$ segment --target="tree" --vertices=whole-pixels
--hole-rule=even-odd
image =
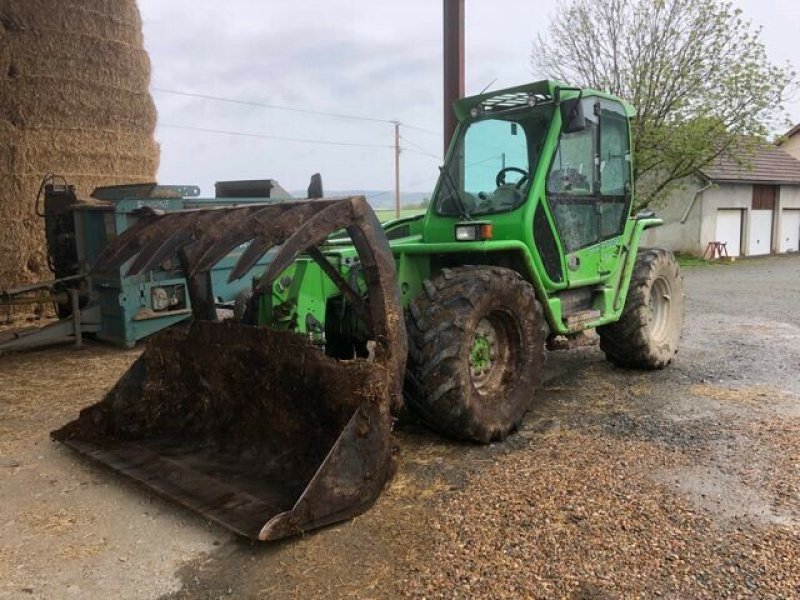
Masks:
[[[769,62],[758,28],[754,28],[731,3],[723,0],[573,0],[561,5],[550,21],[547,34],[534,39],[531,58],[534,69],[545,76],[618,95],[637,107],[637,116],[633,123],[634,174],[637,184],[637,207],[646,206],[663,197],[687,177],[720,156],[746,162],[747,152],[785,121],[784,101],[795,90],[796,74],[790,65],[778,66]]]

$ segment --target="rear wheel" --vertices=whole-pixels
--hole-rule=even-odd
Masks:
[[[659,369],[669,364],[677,352],[683,326],[685,309],[685,296],[683,279],[673,254],[663,249],[650,249],[641,251],[636,260],[624,309],[618,322],[598,328],[601,348],[609,361],[618,366],[628,368]]]
[[[545,325],[541,307],[531,286],[512,270],[498,267],[464,267],[445,269],[432,281],[425,280],[423,293],[410,304],[408,313],[409,353],[405,391],[408,406],[431,427],[451,437],[485,443],[503,438],[518,426],[533,400],[544,360]]]

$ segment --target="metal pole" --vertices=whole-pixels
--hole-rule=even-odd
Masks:
[[[457,126],[457,120],[453,110],[453,103],[465,95],[465,40],[464,36],[465,18],[465,0],[443,0],[443,25],[444,69],[444,150],[445,154]]]
[[[396,218],[400,218],[400,122],[394,122],[395,132],[395,206]]]
[[[69,293],[72,312],[73,330],[75,341],[75,347],[81,347],[82,343],[82,324],[78,289],[74,288],[70,288]]]

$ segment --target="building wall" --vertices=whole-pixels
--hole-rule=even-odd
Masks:
[[[672,192],[665,202],[650,207],[656,212],[656,216],[664,220],[664,225],[646,231],[643,236],[642,245],[646,247],[659,247],[682,253],[697,254],[697,249],[701,235],[701,228],[702,214],[701,209],[702,197],[698,198],[694,206],[688,215],[685,223],[680,222],[695,193],[705,185],[698,179],[693,179],[686,181],[682,187]]]
[[[744,209],[743,222],[743,233],[741,241],[742,254],[746,253],[748,246],[748,211],[751,207],[753,191],[752,184],[718,184],[704,192],[701,204],[702,224],[696,254],[703,254],[709,241],[716,241],[717,213],[718,209]]]
[[[753,188],[751,184],[736,184],[720,183],[700,192],[705,184],[698,179],[689,182],[681,189],[673,193],[663,205],[654,207],[658,217],[663,218],[666,223],[662,226],[645,232],[642,245],[653,247],[663,247],[673,251],[702,256],[708,243],[716,239],[717,213],[719,209],[743,209],[743,230],[741,242],[742,253],[746,256],[749,245],[750,213],[752,205]],[[800,209],[800,185],[780,185],[773,220],[772,250],[777,253],[782,209]],[[695,193],[700,193],[684,224],[680,222]]]
[[[792,209],[795,216],[800,209],[800,185],[794,186],[783,186],[779,195],[777,212],[779,215],[778,219],[787,218],[785,211],[787,209]],[[776,226],[775,230],[778,250],[782,250],[790,230],[794,229],[796,222],[796,217],[787,221],[785,231],[780,221]]]
[[[800,209],[800,185],[793,186],[782,186],[780,191],[778,203],[779,203],[779,208]]]
[[[780,145],[780,148],[788,153],[800,161],[800,134],[796,134],[789,138]]]

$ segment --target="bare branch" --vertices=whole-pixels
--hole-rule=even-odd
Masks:
[[[737,140],[742,136],[764,138],[784,123],[783,101],[798,89],[797,75],[790,66],[775,66],[769,61],[758,31],[726,0],[569,0],[561,5],[549,24],[547,35],[535,38],[531,55],[532,66],[541,74],[578,85],[609,91],[627,100],[638,109],[632,128],[635,173],[640,205],[650,204],[680,181],[721,156],[731,157],[741,150]]]

